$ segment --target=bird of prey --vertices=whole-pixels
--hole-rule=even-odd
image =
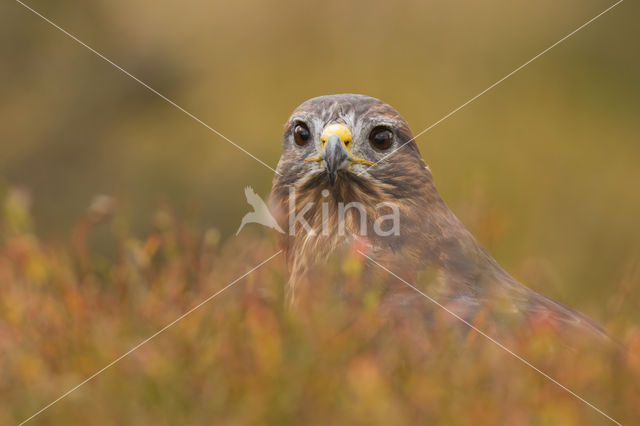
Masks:
[[[399,282],[412,283],[421,288],[428,285],[443,306],[470,323],[487,313],[495,319],[517,314],[531,321],[545,321],[556,329],[573,333],[577,330],[606,340],[606,333],[597,323],[580,313],[531,290],[511,277],[480,245],[443,201],[436,188],[430,169],[423,160],[407,123],[395,109],[378,99],[362,95],[341,94],[311,98],[297,107],[285,125],[281,156],[273,182],[270,203],[277,219],[288,232],[283,239],[291,274],[288,286],[289,297],[294,300],[297,289],[313,281],[315,266],[325,264],[336,254],[354,247],[394,274],[382,302],[392,310],[406,310],[429,303],[422,295]],[[396,213],[398,230],[379,229],[379,219]]]

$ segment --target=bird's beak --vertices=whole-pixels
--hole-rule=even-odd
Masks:
[[[305,161],[322,161],[326,168],[331,185],[335,184],[338,171],[348,169],[352,163],[360,163],[375,166],[376,164],[360,158],[351,153],[349,148],[352,141],[352,135],[348,127],[341,123],[334,123],[326,126],[321,135],[322,151],[319,156],[306,159]]]
[[[349,165],[349,154],[344,144],[341,140],[338,135],[332,133],[329,137],[320,156],[321,159],[324,160],[331,185],[334,185],[338,170],[346,169]]]

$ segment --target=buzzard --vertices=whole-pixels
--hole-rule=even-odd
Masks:
[[[581,313],[539,294],[515,280],[487,253],[447,206],[436,189],[430,169],[423,160],[407,123],[395,109],[378,99],[363,95],[341,94],[311,98],[297,107],[285,125],[281,156],[272,186],[271,207],[282,227],[289,230],[283,241],[291,273],[288,285],[288,298],[295,302],[298,294],[306,286],[319,286],[317,268],[336,264],[332,260],[355,250],[375,261],[363,273],[364,281],[381,272],[386,275],[387,282],[381,303],[385,310],[396,314],[417,309],[424,313],[429,302],[419,293],[404,284],[413,282],[419,288],[426,289],[449,310],[467,321],[477,323],[479,318],[489,318],[498,322],[516,316],[529,324],[543,322],[558,330],[575,334],[575,330],[606,339],[606,333],[599,325]],[[379,266],[393,273],[387,275]],[[381,218],[387,221],[382,227]]]

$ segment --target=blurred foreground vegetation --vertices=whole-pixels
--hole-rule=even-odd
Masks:
[[[397,328],[379,321],[375,286],[365,283],[361,299],[344,299],[332,291],[316,293],[317,298],[302,310],[285,308],[283,287],[287,275],[283,257],[278,256],[34,419],[33,424],[333,424],[446,424],[575,425],[607,423],[602,416],[483,338],[472,333],[462,342],[444,326],[425,340],[419,323]],[[44,243],[33,234],[27,194],[16,189],[5,192],[0,230],[0,423],[9,424],[23,420],[279,250],[271,239],[254,235],[221,244],[218,231],[199,229],[161,208],[154,214],[154,230],[142,239],[130,236],[114,214],[109,200],[97,200],[77,224],[68,243]],[[592,347],[567,356],[556,351],[543,327],[528,338],[503,342],[519,354],[525,353],[533,363],[622,422],[631,424],[640,414],[640,358],[640,329],[627,318],[619,317],[607,324],[628,347],[615,355]],[[87,239],[104,226],[117,249],[110,260],[87,249]],[[359,258],[346,258],[341,271],[358,286]],[[639,296],[622,285],[607,303],[623,304],[625,298]]]

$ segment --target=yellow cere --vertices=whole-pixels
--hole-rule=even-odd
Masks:
[[[323,147],[331,134],[332,135],[337,135],[347,148],[352,140],[352,135],[348,127],[341,123],[334,123],[325,127],[321,135],[321,142]]]

